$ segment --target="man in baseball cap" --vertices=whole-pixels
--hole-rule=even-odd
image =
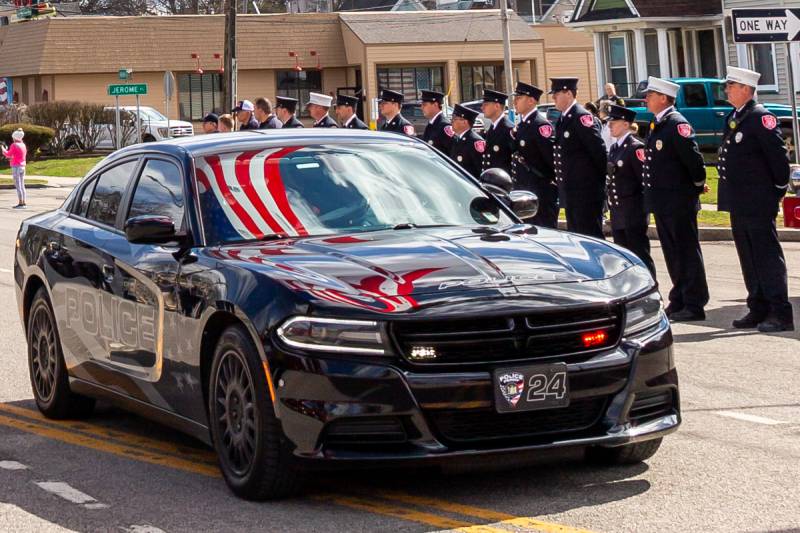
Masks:
[[[211,133],[218,133],[218,128],[219,118],[217,114],[213,113],[208,113],[203,119],[202,128],[204,133],[208,134]]]
[[[241,100],[231,112],[235,115],[240,124],[239,130],[259,129],[260,124],[254,115],[255,106],[250,100]]]
[[[664,311],[674,321],[698,321],[705,320],[704,308],[709,299],[708,288],[702,253],[698,238],[697,215],[699,208],[699,195],[703,192],[705,183],[705,166],[691,124],[673,107],[680,86],[665,79],[650,77],[646,91],[646,107],[654,116],[649,126],[643,165],[644,196],[646,209],[653,213],[659,238],[673,287],[669,294],[669,303]]]
[[[338,128],[338,124],[328,115],[333,99],[331,96],[314,92],[309,92],[309,101],[305,104],[310,115],[315,122],[312,127],[317,128]]]

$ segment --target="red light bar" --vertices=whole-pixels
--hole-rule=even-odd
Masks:
[[[592,332],[586,333],[582,335],[582,340],[584,347],[588,348],[590,347],[602,345],[608,340],[608,335],[606,330],[599,330]]]

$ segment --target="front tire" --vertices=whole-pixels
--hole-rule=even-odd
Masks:
[[[611,448],[601,447],[590,447],[586,449],[586,460],[593,464],[610,466],[636,464],[644,461],[650,458],[657,452],[662,442],[662,438],[649,440]]]
[[[95,404],[94,399],[75,394],[70,390],[67,371],[61,348],[56,323],[45,288],[39,288],[34,296],[28,316],[27,333],[29,372],[35,400],[38,408],[46,417],[54,419],[85,418],[91,415]]]
[[[274,414],[274,410],[260,357],[246,330],[240,326],[232,326],[225,330],[218,341],[210,373],[209,394],[209,411],[211,435],[223,476],[230,489],[238,496],[250,500],[263,500],[285,497],[296,493],[300,487],[300,477],[290,450],[279,423]]]

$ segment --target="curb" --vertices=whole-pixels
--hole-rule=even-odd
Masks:
[[[43,184],[25,184],[25,189],[39,189],[50,188],[57,187],[55,188],[61,187],[57,185]],[[13,190],[16,188],[10,184],[6,185],[0,185],[0,190]]]
[[[698,232],[700,241],[733,241],[732,230],[728,227],[699,227]],[[789,228],[777,228],[778,238],[782,242],[800,242],[800,230]],[[655,225],[648,226],[648,237],[652,240],[658,240],[658,235]],[[610,228],[604,224],[604,233],[607,237],[611,235]],[[559,221],[559,229],[566,230],[566,221]]]

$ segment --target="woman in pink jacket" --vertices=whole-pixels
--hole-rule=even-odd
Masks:
[[[2,145],[2,155],[9,159],[15,187],[18,197],[18,203],[14,208],[26,208],[26,193],[24,183],[27,149],[23,141],[24,133],[23,129],[17,129],[12,134],[13,143],[9,149]]]

